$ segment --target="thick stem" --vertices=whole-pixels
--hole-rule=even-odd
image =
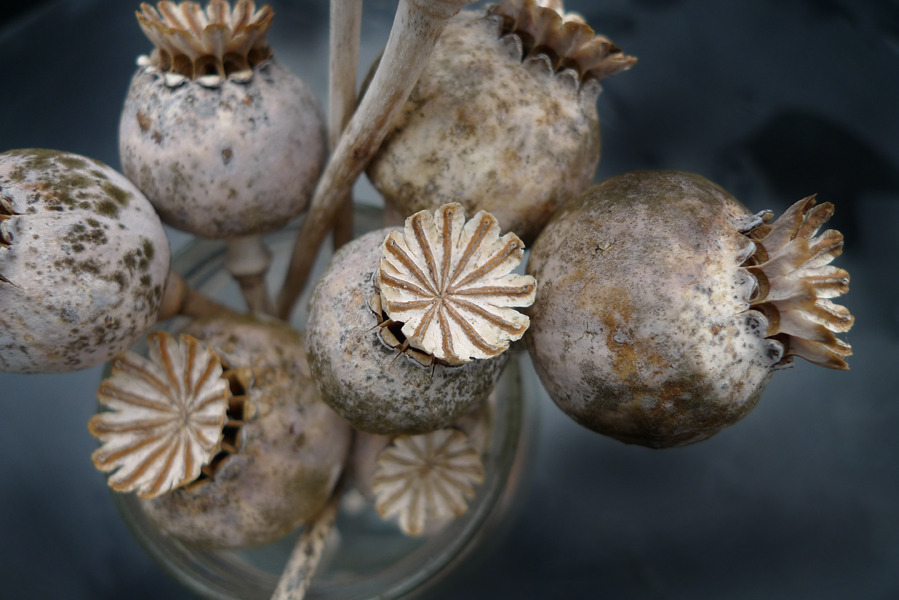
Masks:
[[[299,600],[303,599],[320,560],[324,547],[326,539],[335,521],[343,488],[342,483],[338,485],[325,507],[318,514],[305,524],[305,528],[297,542],[290,556],[280,579],[272,600]]]
[[[260,235],[253,235],[227,240],[225,266],[238,282],[249,310],[274,316],[274,306],[268,294],[266,287],[266,277],[271,260],[271,253],[265,245]]]
[[[233,315],[237,314],[231,309],[217,302],[188,286],[181,276],[174,271],[170,271],[162,301],[159,308],[157,320],[164,321],[176,315],[198,318],[216,315]]]
[[[381,63],[363,100],[350,121],[319,180],[307,215],[300,231],[285,281],[277,302],[278,316],[287,320],[301,292],[312,266],[316,254],[326,234],[331,228],[337,212],[355,180],[368,163],[388,132],[427,63],[437,39],[450,18],[468,2],[461,0],[400,0],[396,16]]]
[[[332,152],[339,140],[340,135],[352,115],[356,102],[356,89],[362,9],[362,0],[332,0],[330,7],[329,87],[329,104],[328,123],[329,145]],[[352,239],[353,217],[352,195],[350,191],[344,199],[335,219],[333,243],[335,251]]]

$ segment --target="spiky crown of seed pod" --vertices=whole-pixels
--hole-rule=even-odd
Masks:
[[[372,489],[376,496],[376,509],[383,519],[398,515],[401,529],[408,535],[417,536],[424,532],[428,524],[443,522],[466,513],[468,508],[467,501],[475,497],[474,485],[483,483],[485,475],[482,458],[462,431],[446,428],[428,434],[396,437],[379,455],[377,468],[372,481]]]
[[[593,79],[598,80],[631,68],[638,61],[635,57],[624,55],[621,49],[604,36],[596,34],[579,13],[564,12],[562,0],[502,0],[490,8],[488,14],[502,16],[502,34],[516,34],[521,40],[525,58],[540,54],[548,56],[555,72],[573,68],[579,73],[581,80]]]
[[[169,1],[159,2],[156,8],[146,3],[141,3],[141,12],[136,13],[141,28],[156,48],[149,60],[154,67],[193,79],[208,76],[227,77],[241,72],[246,80],[254,67],[271,57],[272,52],[267,43],[266,38],[272,23],[274,12],[268,5],[257,11],[253,0],[238,0],[233,10],[227,0],[210,0],[205,13],[196,2],[183,2],[177,5]]]
[[[240,443],[240,427],[251,411],[246,394],[251,384],[249,369],[224,370],[217,353],[190,335],[182,335],[179,341],[166,332],[158,331],[148,335],[149,359],[129,351],[112,361],[112,375],[101,383],[98,393],[99,402],[110,409],[91,417],[88,430],[103,443],[92,455],[96,467],[103,472],[115,471],[108,479],[109,486],[120,492],[136,491],[140,497],[152,498],[184,486],[209,480],[230,455],[237,453]]]
[[[481,211],[466,222],[463,207],[456,202],[442,206],[433,212],[421,211],[407,218],[402,232],[396,230],[389,233],[382,246],[382,256],[375,277],[376,295],[370,299],[369,306],[379,318],[381,340],[422,364],[429,365],[434,357],[444,365],[458,366],[474,360],[494,357],[505,351],[511,342],[520,339],[528,328],[529,318],[513,308],[530,306],[534,302],[537,285],[533,277],[511,273],[521,261],[525,245],[511,231],[501,237],[499,223],[489,212]],[[395,324],[401,325],[401,330],[390,329]],[[402,333],[403,341],[397,339],[397,333]]]
[[[763,212],[752,228],[744,233],[755,243],[755,252],[741,265],[756,279],[756,286],[749,303],[752,309],[762,312],[768,321],[766,336],[784,345],[784,362],[790,363],[793,354],[823,367],[848,370],[844,357],[853,354],[850,345],[837,338],[834,334],[849,331],[855,319],[844,306],[835,304],[828,300],[848,292],[850,273],[828,264],[842,253],[843,237],[839,231],[827,230],[817,236],[818,229],[832,216],[834,208],[830,202],[815,206],[815,196],[809,196],[791,206],[782,216],[772,222],[773,213]]]

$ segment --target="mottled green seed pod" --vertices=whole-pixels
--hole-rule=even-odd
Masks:
[[[76,154],[40,149],[24,149],[0,153],[0,347],[0,371],[24,373],[72,371],[96,366],[127,350],[155,321],[169,271],[169,246],[163,227],[149,202],[129,180],[102,163]]]

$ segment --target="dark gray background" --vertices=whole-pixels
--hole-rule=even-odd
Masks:
[[[849,373],[825,371],[798,360],[794,369],[776,374],[757,409],[742,422],[706,442],[682,450],[656,451],[622,445],[579,428],[543,397],[532,471],[507,534],[440,590],[445,598],[832,598],[899,599],[899,268],[896,264],[899,220],[899,5],[893,0],[606,0],[583,0],[566,5],[641,61],[633,70],[608,80],[599,101],[604,147],[598,178],[640,168],[674,168],[701,173],[733,191],[751,210],[780,209],[813,192],[838,207],[832,224],[847,236],[846,252],[836,263],[852,272],[852,292],[842,300],[858,318],[847,338],[855,350]],[[86,430],[100,373],[95,369],[67,375],[27,376],[0,374],[0,595],[4,598],[189,598],[143,554],[117,517],[103,480],[89,460],[95,443]],[[70,0],[42,3],[2,22],[0,33],[0,148],[45,147],[82,153],[117,167],[117,118],[136,56],[150,50],[133,17],[137,3],[114,0]],[[279,59],[314,86],[324,102],[327,76],[327,4],[319,1],[273,2],[277,15],[271,40]],[[368,0],[365,5],[362,71],[385,43],[396,2]],[[359,197],[377,202],[375,192],[361,184]],[[180,247],[187,238],[173,234],[172,246]]]

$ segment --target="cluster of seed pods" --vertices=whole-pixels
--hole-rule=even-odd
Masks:
[[[806,197],[775,220],[769,211],[754,214],[721,188],[699,176],[672,171],[628,172],[590,187],[601,156],[596,103],[601,79],[628,69],[637,62],[555,0],[505,0],[480,10],[462,10],[463,0],[401,1],[388,45],[354,113],[332,103],[329,160],[323,115],[308,87],[279,63],[266,40],[274,12],[246,1],[211,0],[205,10],[191,2],[142,5],[137,22],[156,48],[138,61],[122,114],[119,139],[124,176],[93,160],[62,152],[23,149],[0,154],[0,367],[17,373],[82,369],[116,357],[98,393],[103,409],[88,426],[101,443],[93,459],[116,491],[137,493],[150,520],[170,535],[199,547],[236,548],[269,543],[305,522],[311,533],[351,472],[362,494],[411,536],[432,532],[463,512],[484,477],[483,459],[489,451],[494,386],[510,357],[509,347],[523,339],[546,390],[559,407],[582,425],[629,443],[661,448],[703,441],[751,411],[773,373],[798,356],[827,368],[845,369],[850,347],[833,334],[849,330],[854,318],[831,299],[848,291],[849,274],[829,264],[842,250],[842,235],[818,231],[834,208]],[[341,247],[314,287],[304,335],[275,317],[288,318],[323,237],[340,220],[352,183],[364,169],[400,226],[371,232]],[[161,223],[228,243],[227,266],[240,283],[251,315],[238,315],[198,296],[169,271],[168,246]],[[303,213],[305,218],[283,289],[274,300],[265,289],[270,255],[259,237]],[[158,320],[178,312],[196,318],[177,339],[165,333],[150,334],[148,358],[125,351]],[[350,31],[359,11],[334,11],[333,31]],[[533,245],[525,274],[515,273],[528,243]],[[308,578],[277,593],[296,598]]]

